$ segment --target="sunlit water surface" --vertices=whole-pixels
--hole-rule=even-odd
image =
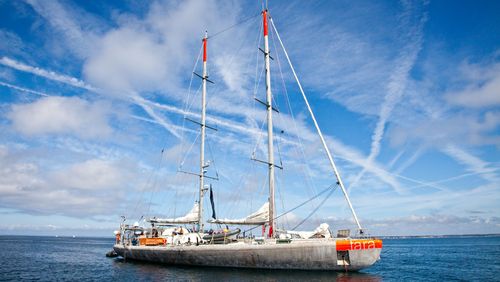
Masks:
[[[106,258],[105,253],[109,251],[114,241],[110,238],[67,238],[24,236],[0,236],[0,281],[18,280],[57,281],[69,280],[88,281],[116,280],[133,281],[191,280],[216,281],[396,281],[500,281],[500,237],[446,238],[406,239],[385,239],[380,262],[372,267],[361,272],[356,273],[279,270],[255,270],[197,267],[183,267],[127,261],[116,258]]]

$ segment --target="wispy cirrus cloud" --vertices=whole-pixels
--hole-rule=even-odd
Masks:
[[[402,37],[408,44],[402,48],[396,64],[392,72],[386,87],[386,93],[378,115],[378,120],[372,136],[371,148],[367,160],[369,162],[373,161],[380,154],[381,143],[385,130],[386,125],[394,108],[404,95],[406,90],[406,86],[409,79],[410,72],[417,59],[417,57],[422,47],[423,37],[423,27],[427,17],[425,12],[421,15],[415,13],[414,8],[410,2],[404,2],[404,10],[399,17],[401,22],[400,29],[404,30]],[[350,184],[350,188],[354,187],[363,176],[365,172],[364,168],[354,179]],[[417,17],[415,24],[414,22],[414,18]]]
[[[479,175],[481,177],[491,182],[499,182],[500,180],[496,173],[497,169],[492,167],[489,163],[484,161],[477,157],[465,151],[454,145],[449,145],[444,148],[444,152],[445,152],[450,156],[458,161],[458,162],[467,166],[467,170]]]
[[[17,70],[33,74],[34,75],[43,77],[49,80],[55,81],[90,91],[97,94],[108,96],[106,92],[87,83],[80,79],[67,75],[60,74],[55,72],[36,67],[30,66],[7,57],[3,57],[0,61],[0,64],[10,67]],[[136,102],[138,106],[142,107],[145,111],[148,114],[166,129],[174,135],[174,136],[179,137],[174,125],[167,120],[156,115],[152,109],[138,99],[135,93],[130,91],[126,91],[121,98],[127,100],[131,100]],[[18,90],[24,89],[25,91],[34,94],[42,92],[30,90],[9,84],[9,86],[3,85]],[[83,112],[79,113],[83,115]]]
[[[460,90],[456,90],[446,94],[445,98],[448,103],[455,106],[459,106],[467,108],[490,108],[500,106],[500,64],[496,63],[486,66],[475,65],[465,63],[460,69],[468,83]]]
[[[96,89],[83,81],[74,77],[66,75],[62,75],[55,72],[46,70],[42,68],[31,66],[15,60],[8,57],[2,57],[0,60],[0,64],[21,71],[30,73],[39,76],[52,80],[64,83],[76,87],[81,88],[92,91],[95,91]]]
[[[362,154],[355,149],[339,142],[338,140],[331,138],[334,143],[331,147],[334,148],[334,152],[341,157],[362,167],[371,172],[382,180],[398,190],[400,189],[398,182],[393,176],[385,172],[385,169],[373,162],[369,163],[363,160]],[[198,118],[198,114],[187,112],[177,107],[170,105],[163,105],[146,100],[138,96],[132,99],[138,105],[144,109],[146,113],[176,137],[180,137],[179,128],[166,121],[166,117],[157,115],[152,108],[152,106],[179,115],[186,115]],[[78,87],[94,91],[96,88],[79,79],[69,76],[32,67],[21,63],[17,63],[24,66],[22,70],[56,81]],[[227,119],[221,117],[209,116],[208,120],[215,124],[234,131],[239,134],[243,133],[252,138],[261,134],[260,130],[249,128],[246,124],[237,122]],[[302,140],[315,140],[315,134],[304,125],[299,123]],[[282,124],[283,129],[292,129],[292,123],[299,121],[289,120]],[[245,115],[251,112],[249,107],[244,111],[239,111]],[[285,115],[279,119],[282,121],[288,119]],[[33,69],[37,69],[37,71],[29,72]],[[28,116],[20,114],[15,116]],[[56,127],[62,130],[62,126]],[[78,111],[72,113],[77,115]],[[49,128],[45,128],[49,133]],[[74,84],[75,80],[79,83]],[[57,111],[52,111],[50,112],[57,113]],[[89,133],[84,130],[81,132]],[[64,119],[60,122],[64,123]],[[318,157],[322,157],[321,153]]]
[[[73,53],[80,58],[84,58],[90,55],[94,48],[94,44],[98,37],[98,33],[106,24],[98,18],[75,6],[70,7],[68,3],[63,4],[57,0],[48,2],[36,0],[27,0],[26,2],[42,17],[49,23],[52,28],[57,30],[59,35],[59,39],[64,41],[66,46],[70,47],[65,50]],[[76,18],[80,19],[77,22]]]
[[[25,106],[25,112],[43,116],[40,109],[54,109],[46,116],[57,117],[57,111],[70,117],[41,131],[20,134],[11,118],[0,122],[6,149],[2,154],[10,159],[2,163],[17,177],[1,179],[6,191],[14,191],[15,197],[1,197],[2,207],[15,208],[23,204],[21,199],[41,203],[20,210],[25,213],[55,214],[69,207],[62,203],[50,209],[49,202],[66,199],[79,210],[70,217],[83,216],[87,205],[92,216],[113,213],[103,207],[111,204],[90,194],[88,187],[101,187],[103,191],[116,191],[114,183],[119,183],[131,192],[121,201],[133,207],[129,197],[142,200],[141,210],[134,212],[138,217],[145,212],[177,214],[193,202],[195,179],[174,174],[176,163],[189,145],[195,148],[187,158],[196,166],[196,144],[197,126],[179,126],[183,116],[199,119],[199,92],[187,92],[189,80],[205,28],[211,36],[220,30],[230,29],[209,39],[209,76],[217,84],[208,86],[209,123],[219,128],[218,133],[208,132],[221,178],[215,186],[227,212],[242,212],[265,197],[265,168],[254,165],[248,160],[253,147],[265,159],[265,110],[258,104],[251,107],[252,95],[264,95],[264,84],[252,78],[262,72],[262,55],[258,50],[261,25],[257,3],[210,1],[155,2],[144,4],[140,12],[126,8],[129,4],[108,3],[98,6],[106,10],[95,12],[95,5],[57,1],[48,4],[31,0],[26,10],[32,15],[22,19],[31,23],[32,35],[0,29],[0,37],[9,40],[0,56],[0,74],[9,93],[34,94],[26,103],[26,96],[4,96],[0,114],[12,113],[15,106]],[[314,106],[343,175],[349,185],[360,170],[367,172],[352,191],[353,203],[369,227],[371,218],[381,218],[390,228],[410,230],[403,224],[399,225],[389,221],[397,211],[404,224],[423,227],[427,221],[433,223],[429,230],[453,225],[453,219],[437,223],[430,214],[466,216],[463,209],[479,211],[483,221],[497,212],[498,193],[494,190],[498,172],[493,144],[499,144],[497,131],[499,117],[495,99],[487,94],[496,89],[495,63],[484,64],[466,63],[461,71],[448,57],[429,52],[428,41],[437,37],[427,37],[444,18],[427,26],[425,15],[435,13],[433,3],[362,2],[355,5],[339,2],[320,2],[308,5],[298,2],[271,2],[271,11]],[[279,70],[280,51],[271,42],[273,91],[281,112],[275,119],[276,139],[285,169],[277,175],[280,198],[284,209],[314,194],[314,190],[334,181],[315,134],[284,68]],[[103,100],[112,105],[110,110],[98,115],[111,130],[113,137],[103,140],[84,125],[73,122],[75,115],[86,115],[81,109],[91,109]],[[140,196],[142,183],[121,183],[115,179],[129,172],[154,175],[149,183],[161,183],[161,196],[150,201],[153,190],[149,185]],[[449,155],[455,163],[443,169],[444,179],[429,179],[437,174],[419,173],[436,165],[428,161],[436,155]],[[68,109],[75,109],[74,103],[66,101],[69,96],[78,97],[87,107],[77,107],[72,114],[53,106],[41,107],[42,102],[63,100]],[[339,214],[334,225],[342,224],[341,195],[335,198],[320,215]],[[158,170],[152,155],[164,147],[168,168]],[[282,84],[287,86],[293,115],[283,107]],[[33,187],[46,194],[36,198],[27,191]],[[188,94],[190,99],[188,107],[180,106]],[[231,28],[254,13],[258,16]],[[175,198],[166,208],[158,203]],[[253,201],[238,194],[257,195]],[[75,181],[64,179],[63,175],[75,175]],[[199,86],[199,80],[192,80],[192,90]],[[19,46],[18,53],[11,50],[6,46]],[[117,168],[128,159],[132,165]],[[301,212],[294,215],[294,221],[305,215]],[[117,111],[126,117],[116,120]],[[84,137],[80,131],[87,131],[91,136]],[[64,98],[43,96],[51,93]],[[35,127],[43,127],[42,123],[33,122]],[[405,221],[411,214],[417,219]],[[109,179],[99,174],[109,172]],[[286,75],[281,82],[280,71]],[[29,150],[31,158],[23,157]]]

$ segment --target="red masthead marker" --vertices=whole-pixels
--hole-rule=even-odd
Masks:
[[[208,38],[206,36],[203,40],[203,62],[206,62],[207,60],[207,42]]]
[[[265,10],[262,12],[263,18],[263,30],[264,36],[267,36],[268,34],[268,27],[267,14],[267,10]]]

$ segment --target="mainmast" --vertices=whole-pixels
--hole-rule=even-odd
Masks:
[[[203,40],[203,59],[202,82],[202,91],[201,104],[202,108],[201,117],[201,134],[200,157],[199,190],[199,200],[198,223],[198,231],[202,233],[204,229],[203,216],[203,207],[204,185],[204,180],[205,168],[206,168],[204,156],[205,144],[206,117],[206,94],[207,72],[207,46],[208,36],[206,31]]]
[[[274,188],[275,184],[274,165],[273,140],[273,134],[272,111],[273,111],[272,104],[271,79],[270,74],[270,55],[268,37],[268,31],[267,10],[263,10],[262,14],[263,18],[264,51],[265,59],[266,87],[267,120],[268,138],[268,151],[269,183],[269,237],[272,237],[275,229],[275,225],[274,221],[275,215],[275,195]]]

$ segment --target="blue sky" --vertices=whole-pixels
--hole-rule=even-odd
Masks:
[[[198,156],[197,127],[183,118],[199,119],[200,82],[191,76],[193,69],[200,73],[199,52],[204,31],[216,36],[209,38],[209,75],[216,84],[208,86],[208,122],[219,129],[208,132],[210,175],[219,174],[219,181],[212,181],[219,217],[242,217],[259,208],[266,199],[266,167],[250,160],[254,151],[256,158],[265,159],[264,109],[252,98],[265,99],[262,71],[260,1],[38,1],[0,1],[0,234],[49,234],[108,235],[117,227],[121,214],[133,222],[143,216],[181,216],[189,210],[196,198],[197,179],[176,170],[196,171]],[[375,235],[398,235],[500,233],[500,26],[497,17],[500,7],[495,1],[462,1],[458,4],[446,1],[290,1],[269,1],[270,13],[283,40],[337,162],[363,227]],[[270,33],[272,86],[279,115],[275,115],[276,138],[276,158],[281,160],[285,169],[277,171],[277,213],[288,210],[336,182],[276,36]],[[355,227],[341,191],[337,190],[301,229],[311,229],[323,222],[329,223],[332,230]],[[279,227],[291,228],[323,201],[323,196],[278,221]]]

